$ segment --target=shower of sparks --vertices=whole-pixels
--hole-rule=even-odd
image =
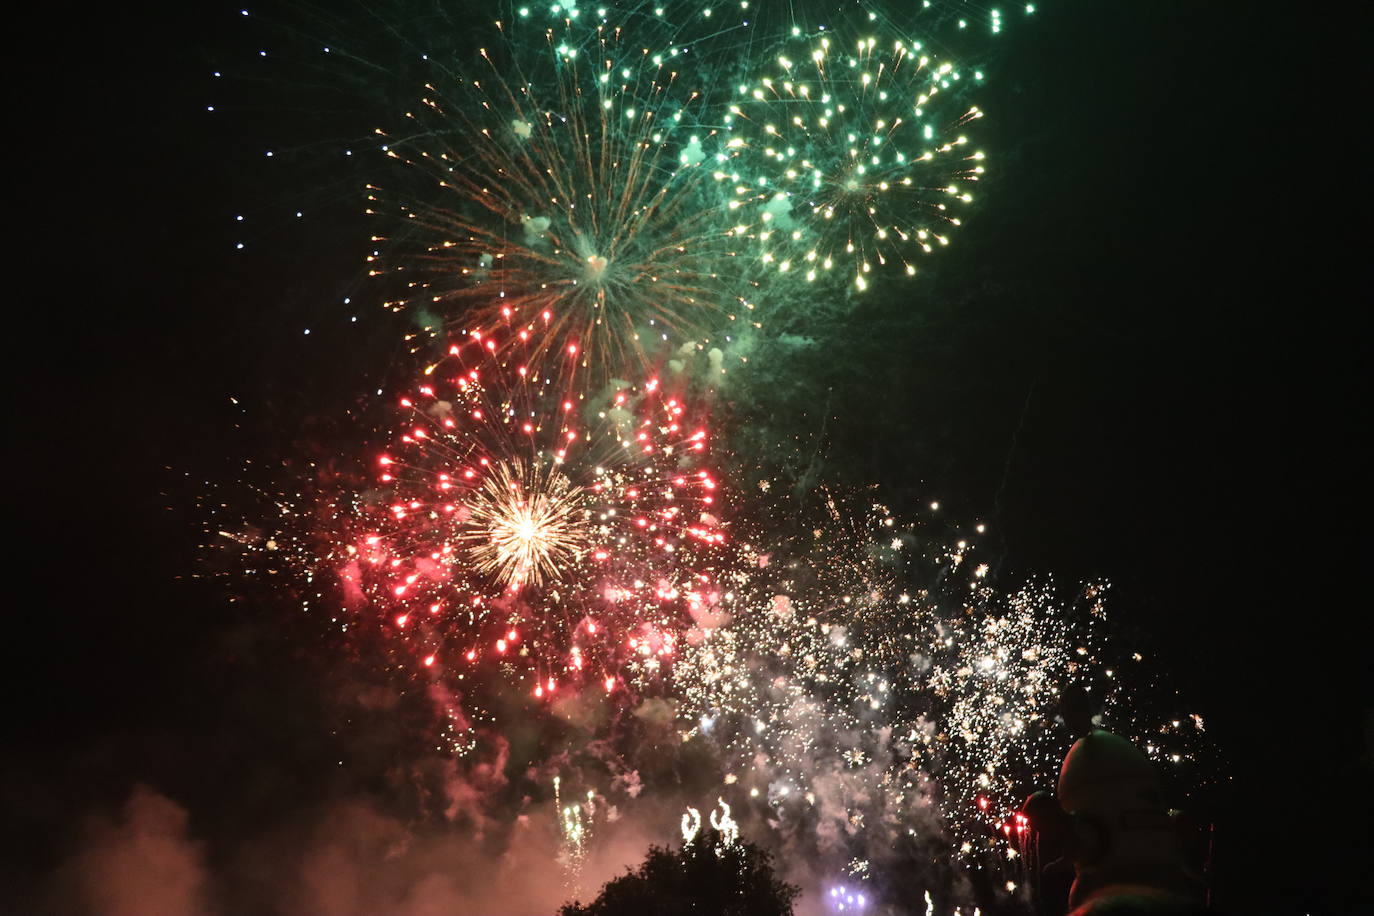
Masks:
[[[883,507],[851,496],[829,495],[818,513],[775,508],[770,517],[793,517],[797,536],[736,534],[744,540],[727,623],[694,639],[676,671],[683,735],[719,753],[727,799],[768,811],[770,820],[785,824],[820,817],[842,833],[868,837],[857,848],[880,848],[935,820],[966,858],[1004,860],[1014,852],[1017,807],[1031,788],[1051,783],[1067,744],[1056,720],[1060,690],[1069,683],[1091,684],[1106,720],[1162,763],[1176,767],[1196,758],[1197,730],[1186,714],[1162,732],[1148,711],[1132,707],[1132,691],[1143,687],[1138,671],[1122,670],[1123,659],[1106,636],[1106,585],[1088,584],[1069,597],[1051,582],[1031,583],[1004,593],[987,582],[988,566],[978,560],[983,524],[951,531],[931,520],[924,525],[903,524]]]

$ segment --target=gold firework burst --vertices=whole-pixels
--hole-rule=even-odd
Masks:
[[[469,515],[462,538],[477,570],[492,576],[511,590],[560,578],[563,570],[587,549],[591,535],[591,515],[586,490],[574,484],[554,465],[517,460],[497,463],[471,498]]]

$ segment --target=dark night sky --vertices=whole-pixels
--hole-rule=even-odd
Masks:
[[[1107,576],[1126,624],[1150,634],[1166,669],[1207,714],[1235,784],[1216,798],[1223,872],[1235,911],[1342,912],[1369,844],[1369,662],[1359,647],[1369,601],[1361,589],[1367,460],[1355,441],[1369,419],[1364,383],[1368,262],[1349,226],[1366,219],[1366,147],[1355,135],[1367,103],[1339,112],[1355,23],[1201,3],[1045,3],[1039,21],[1016,29],[992,100],[1000,171],[936,282],[963,270],[968,289],[932,329],[897,340],[888,359],[835,376],[842,398],[831,419],[837,456],[911,499],[937,497],[955,513],[997,518],[1005,575],[1051,570],[1060,580]],[[257,175],[247,156],[261,144],[206,116],[207,71],[247,52],[228,7],[101,23],[84,38],[57,40],[53,22],[32,21],[24,77],[8,87],[21,164],[10,173],[20,251],[8,274],[23,292],[11,298],[12,531],[19,534],[6,643],[11,698],[1,806],[24,835],[0,869],[0,885],[22,886],[61,855],[74,817],[147,781],[228,823],[235,806],[281,795],[282,787],[221,791],[234,769],[280,771],[287,787],[329,755],[329,737],[310,733],[311,703],[285,644],[224,658],[244,622],[205,586],[181,580],[195,560],[193,490],[176,472],[206,477],[229,467],[220,457],[269,443],[301,415],[339,402],[385,372],[397,327],[362,307],[358,325],[339,323],[334,302],[357,291],[362,238],[348,244],[351,224],[271,250],[235,251],[233,219]]]

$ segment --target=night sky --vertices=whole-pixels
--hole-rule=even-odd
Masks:
[[[1110,578],[1120,626],[1148,637],[1160,669],[1207,718],[1230,781],[1205,799],[1216,824],[1222,912],[1339,913],[1374,905],[1359,873],[1370,861],[1371,718],[1363,534],[1368,459],[1356,440],[1369,423],[1365,380],[1368,259],[1364,249],[1367,101],[1343,109],[1359,26],[1337,14],[1175,2],[1096,4],[1045,1],[1037,18],[1008,34],[987,108],[998,165],[977,210],[930,278],[864,302],[833,363],[810,370],[830,400],[809,404],[797,423],[827,426],[827,460],[853,479],[880,482],[898,509],[938,498],[950,513],[992,521],[1001,577]],[[252,87],[232,91],[227,112],[206,113],[212,69],[242,65],[255,49],[231,7],[133,11],[77,24],[30,13],[21,74],[10,82],[12,230],[11,405],[12,580],[5,669],[11,675],[0,807],[9,828],[0,876],[0,912],[33,912],[94,813],[116,810],[135,785],[150,786],[186,808],[212,859],[302,809],[366,787],[331,763],[338,753],[304,628],[225,601],[217,584],[197,578],[197,495],[208,481],[230,482],[240,456],[288,456],[313,423],[388,379],[405,320],[381,315],[361,274],[368,230],[355,197],[320,178],[319,204],[298,227],[273,216],[276,174],[257,158],[277,131],[336,126],[248,104]]]

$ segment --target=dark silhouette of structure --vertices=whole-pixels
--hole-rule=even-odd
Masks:
[[[799,889],[776,878],[768,853],[752,844],[740,842],[725,844],[719,832],[706,828],[677,852],[654,845],[639,868],[608,882],[592,902],[565,904],[559,916],[704,916],[790,916]]]

